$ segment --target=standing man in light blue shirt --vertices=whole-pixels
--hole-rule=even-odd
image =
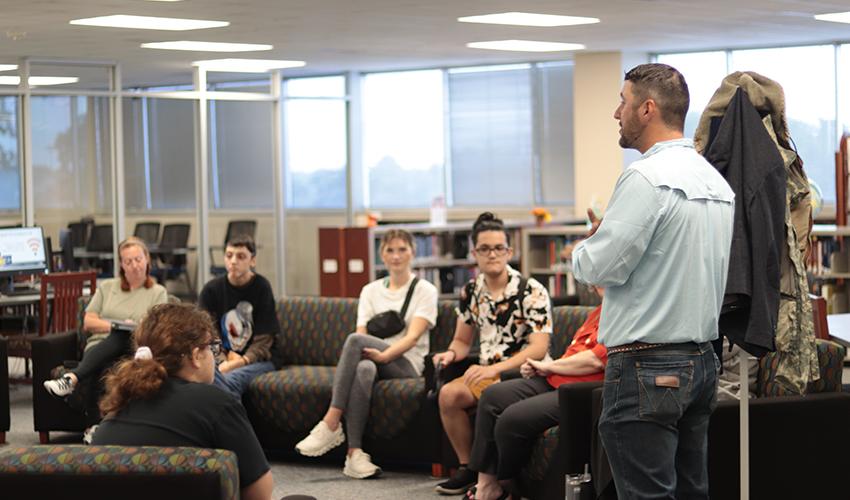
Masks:
[[[709,418],[715,406],[716,375],[719,364],[709,341],[717,338],[718,322],[727,276],[733,224],[734,194],[722,176],[694,150],[691,140],[683,138],[683,126],[690,99],[685,78],[672,67],[661,64],[643,64],[626,73],[620,104],[613,117],[620,123],[620,147],[637,149],[643,156],[629,166],[619,178],[603,220],[591,230],[591,236],[576,246],[572,255],[575,276],[578,281],[606,287],[606,305],[601,318],[599,340],[609,349],[599,429],[611,466],[619,498],[708,498],[707,433]]]

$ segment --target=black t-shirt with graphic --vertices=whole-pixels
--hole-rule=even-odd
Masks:
[[[199,299],[199,306],[210,314],[221,335],[223,346],[226,350],[232,350],[248,358],[250,363],[265,361],[272,361],[276,367],[280,367],[280,357],[274,344],[280,329],[275,313],[274,295],[270,283],[262,276],[256,273],[246,285],[239,287],[234,286],[223,276],[210,281],[201,292]]]

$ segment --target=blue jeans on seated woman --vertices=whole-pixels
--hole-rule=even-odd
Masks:
[[[719,363],[710,343],[684,343],[637,351],[610,354],[606,368],[602,412],[599,422],[600,435],[608,457],[619,499],[708,499],[707,434],[710,416],[716,405],[716,382]]]
[[[214,385],[233,395],[236,399],[241,401],[243,395],[247,390],[252,380],[259,375],[275,370],[273,363],[269,361],[253,363],[222,374],[216,366]]]

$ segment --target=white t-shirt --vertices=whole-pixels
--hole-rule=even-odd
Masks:
[[[368,321],[375,315],[390,310],[401,311],[408,290],[414,276],[412,273],[410,279],[402,288],[394,290],[388,289],[388,278],[383,278],[372,282],[363,287],[359,298],[357,320],[357,327],[365,327]],[[436,324],[438,291],[435,286],[427,281],[419,278],[404,318],[408,327],[414,317],[421,317],[427,321],[429,331]],[[429,353],[429,332],[425,330],[419,338],[416,344],[404,354],[420,375],[424,368],[424,357]],[[403,331],[384,340],[390,344],[394,343],[405,336],[407,332],[407,326]]]

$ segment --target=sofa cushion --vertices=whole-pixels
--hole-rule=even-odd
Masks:
[[[575,333],[586,320],[589,313],[593,311],[594,307],[580,306],[559,306],[552,309],[553,321],[553,333],[550,345],[550,354],[554,360],[562,357],[566,349],[569,345]]]
[[[153,447],[91,446],[69,445],[61,446],[40,445],[20,447],[11,446],[0,451],[0,475],[14,475],[20,477],[26,475],[55,475],[92,476],[92,488],[101,477],[115,475],[127,476],[134,475],[154,476],[177,475],[219,475],[221,499],[239,499],[239,481],[236,455],[232,451],[182,447]]]
[[[349,298],[307,297],[284,297],[279,302],[277,311],[281,329],[278,347],[284,365],[302,365],[335,366],[347,335],[354,331],[356,326],[357,300]]]
[[[319,366],[291,366],[258,376],[252,381],[249,391],[252,405],[259,411],[265,420],[273,423],[275,427],[286,433],[307,434],[324,415],[330,403],[335,367]],[[423,377],[380,380],[374,385],[366,434],[372,437],[391,439],[406,429],[419,411],[424,397],[425,383]]]

